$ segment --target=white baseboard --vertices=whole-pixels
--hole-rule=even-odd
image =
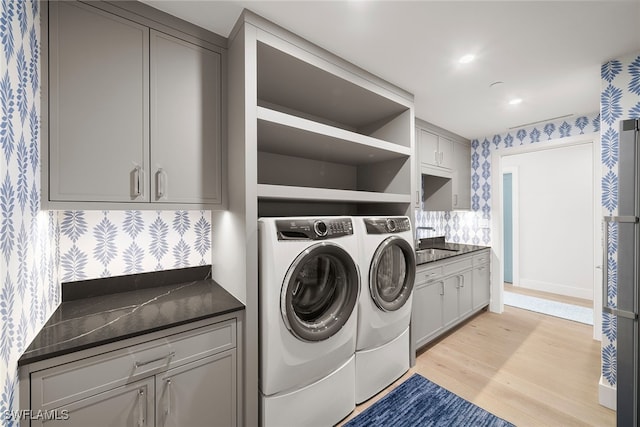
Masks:
[[[593,289],[583,289],[567,285],[545,282],[530,279],[520,278],[519,283],[513,285],[524,288],[539,291],[554,293],[562,295],[590,300],[593,300]]]
[[[616,388],[615,388],[608,384],[607,385],[601,375],[599,383],[599,403],[604,406],[615,411],[617,406]]]

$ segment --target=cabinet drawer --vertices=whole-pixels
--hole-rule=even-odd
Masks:
[[[447,276],[458,273],[471,268],[473,264],[472,263],[472,258],[469,256],[467,256],[455,262],[450,263],[443,266],[443,275]]]
[[[473,265],[476,266],[489,263],[490,261],[490,251],[488,250],[483,250],[473,255]]]
[[[415,284],[416,286],[429,283],[439,279],[443,276],[443,266],[432,266],[434,267],[429,267],[421,269],[419,268],[416,272],[416,277]]]
[[[140,379],[195,360],[236,347],[236,320],[230,320],[129,347],[90,357],[69,363],[35,372],[31,374],[31,407],[45,409],[62,407],[66,404]],[[100,348],[96,347],[96,353],[100,353]]]

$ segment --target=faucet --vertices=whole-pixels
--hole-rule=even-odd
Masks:
[[[415,246],[418,247],[420,243],[420,239],[416,236],[418,235],[418,230],[423,230],[436,231],[434,227],[422,226],[416,226],[415,229],[416,233]]]

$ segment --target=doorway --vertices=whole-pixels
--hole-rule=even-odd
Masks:
[[[600,166],[599,139],[597,133],[538,143],[534,145],[514,147],[492,152],[492,167],[495,171],[492,180],[492,243],[495,255],[493,272],[497,272],[492,279],[492,311],[502,312],[504,301],[504,283],[508,282],[540,291],[554,292],[556,286],[560,283],[561,294],[592,300],[593,310],[594,338],[599,339],[601,330],[601,317],[600,299],[601,279],[594,273],[600,266],[599,247],[601,238],[597,191],[599,187]],[[562,188],[560,178],[570,181],[579,177],[571,169],[575,161],[575,153],[589,153],[587,168],[590,175],[580,175],[579,181],[589,186],[587,197],[572,194],[572,190],[559,191],[549,202],[545,198],[557,188]],[[538,169],[533,176],[513,160],[517,157],[534,159],[532,163],[537,164]],[[565,230],[576,224],[578,230],[578,238],[585,237],[579,245],[572,246],[574,238],[565,236]],[[513,227],[513,217],[520,212],[520,227]],[[581,200],[580,209],[571,211],[577,197]],[[518,242],[514,242],[513,235],[519,229],[521,234]],[[583,249],[589,249],[579,258],[573,258]],[[519,192],[521,197],[517,204],[513,199]],[[578,276],[577,280],[568,279],[572,274]],[[517,191],[514,185],[522,185]]]
[[[506,283],[513,284],[513,185],[513,175],[510,171],[503,173],[503,214],[504,256],[504,282]]]

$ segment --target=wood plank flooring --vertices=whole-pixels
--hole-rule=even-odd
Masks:
[[[592,339],[591,326],[507,306],[503,314],[482,312],[449,334],[419,351],[416,365],[393,385],[358,407],[345,421],[353,417],[382,397],[411,375],[417,373],[502,418],[518,426],[615,426],[615,412],[598,404],[598,383],[600,376],[600,343]]]
[[[504,290],[516,293],[555,301],[570,304],[581,306],[589,308],[593,308],[593,300],[585,299],[567,296],[551,293],[529,289],[518,286],[514,286],[508,283],[504,283]]]

